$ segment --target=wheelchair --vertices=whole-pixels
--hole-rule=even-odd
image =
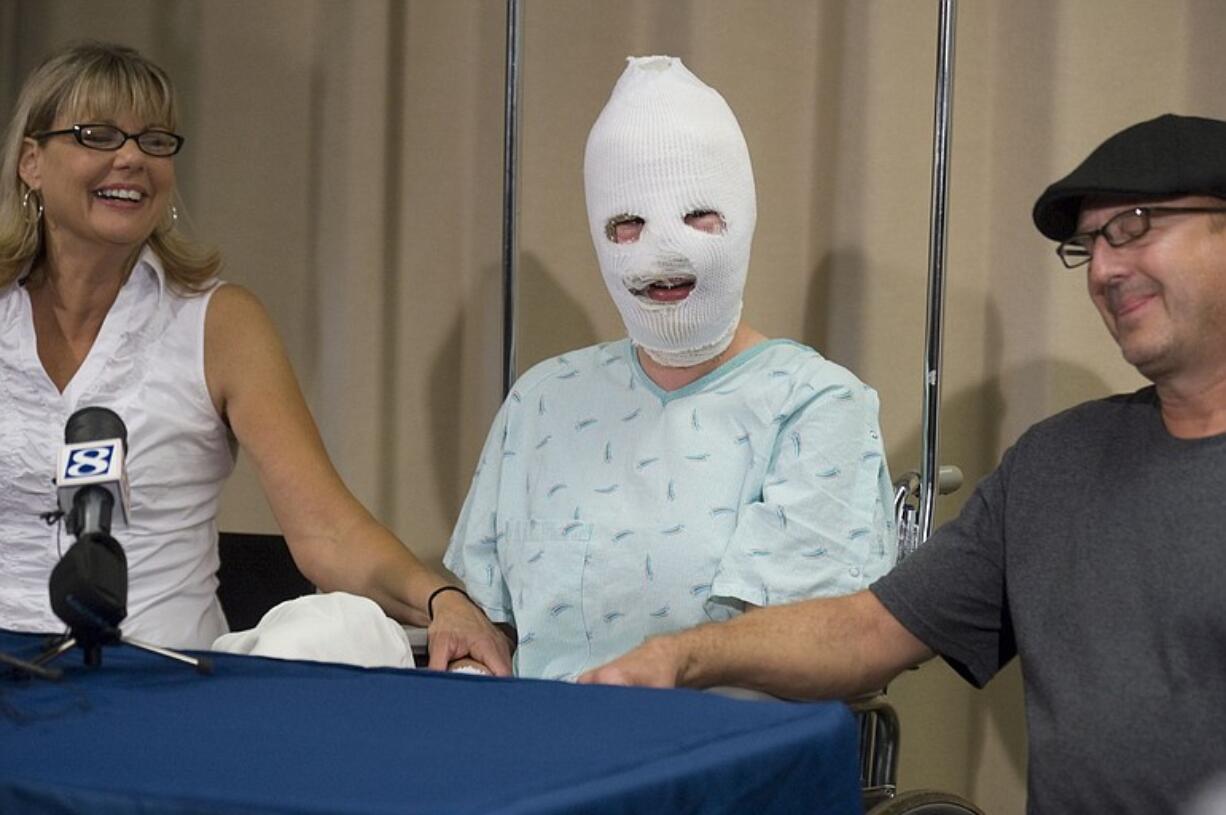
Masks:
[[[847,701],[855,716],[859,727],[860,771],[863,804],[866,815],[984,815],[981,810],[961,797],[940,791],[920,789],[902,792],[898,790],[897,775],[900,740],[900,726],[898,716],[882,691]],[[895,481],[893,509],[900,561],[913,552],[920,544],[919,505],[920,476],[915,472],[908,472]],[[962,474],[955,466],[941,466],[937,481],[939,495],[951,494],[961,486]]]
[[[897,780],[900,728],[897,714],[882,692],[848,701],[859,725],[860,757],[860,777],[865,815],[985,815],[979,808],[957,795],[933,790],[919,789],[899,792]]]

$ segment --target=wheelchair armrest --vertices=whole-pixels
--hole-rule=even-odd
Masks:
[[[428,662],[429,655],[428,650],[427,629],[406,624],[402,626],[409,640],[415,663],[419,667],[424,667]]]

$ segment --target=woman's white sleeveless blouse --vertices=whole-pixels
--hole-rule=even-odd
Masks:
[[[67,419],[77,409],[88,406],[108,407],[121,417],[128,428],[128,468],[132,501],[129,524],[124,525],[116,508],[112,533],[126,551],[129,571],[128,615],[121,627],[126,636],[170,647],[207,648],[227,627],[216,596],[218,566],[216,517],[221,488],[234,467],[236,443],[211,402],[204,378],[204,320],[213,289],[199,296],[182,296],[168,286],[159,258],[146,247],[108,314],[87,357],[62,394],[50,380],[38,358],[30,299],[19,282],[0,289],[0,629],[57,632],[65,627],[51,612],[47,588],[51,569],[73,541],[61,524],[49,525],[39,517],[57,506],[53,477]]]

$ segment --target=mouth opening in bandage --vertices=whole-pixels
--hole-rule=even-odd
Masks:
[[[674,303],[683,301],[694,291],[697,280],[695,275],[686,273],[648,277],[640,277],[627,281],[627,288],[635,297],[656,303]]]

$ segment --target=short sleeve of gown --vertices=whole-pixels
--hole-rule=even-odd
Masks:
[[[759,500],[742,507],[735,532],[724,555],[713,590],[716,602],[741,602],[764,606],[814,597],[848,594],[864,588],[893,565],[896,550],[888,506],[892,504],[890,479],[881,441],[876,392],[847,374],[845,380],[819,386],[811,397],[797,401],[781,419]]]

